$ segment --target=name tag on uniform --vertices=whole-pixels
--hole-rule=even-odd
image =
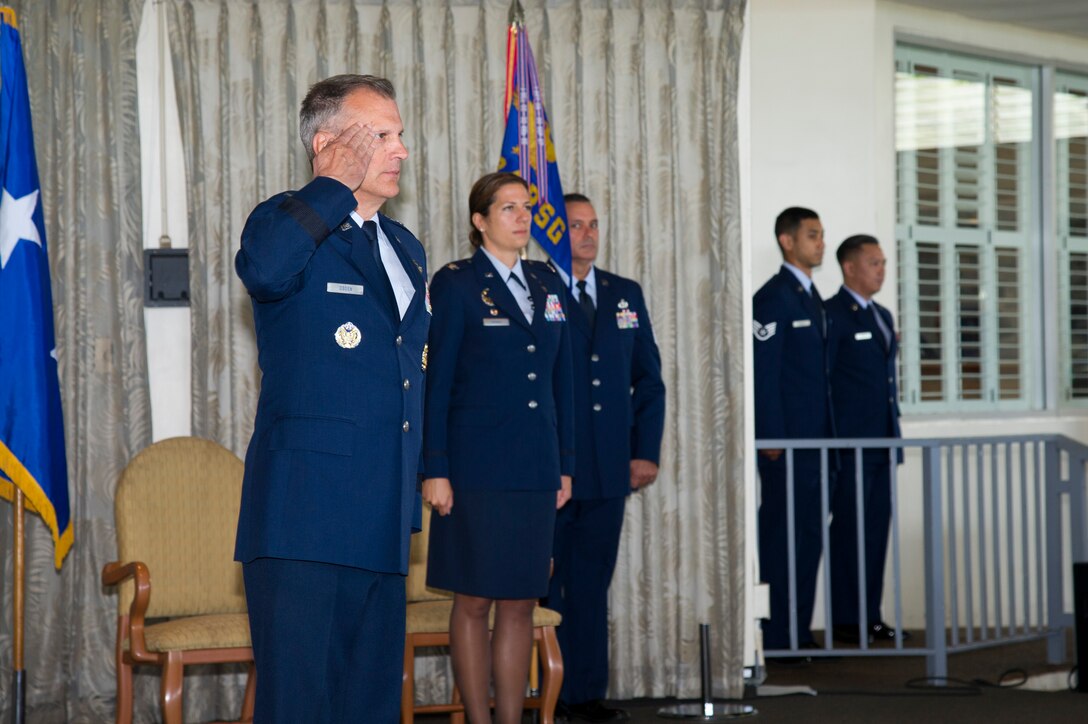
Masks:
[[[854,334],[854,339],[858,341],[870,340],[873,336],[872,332],[867,331],[863,332],[859,332]]]
[[[791,323],[793,328],[804,328],[811,327],[812,323],[811,319],[803,319],[799,320],[795,320]]]
[[[327,292],[330,293],[356,295],[364,295],[364,286],[360,285],[328,282],[327,285]]]
[[[488,327],[506,327],[510,325],[510,321],[509,318],[483,318],[483,326]]]

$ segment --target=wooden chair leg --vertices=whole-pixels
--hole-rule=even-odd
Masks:
[[[243,702],[240,720],[239,721],[243,723],[253,721],[255,705],[256,680],[257,674],[254,662],[250,662],[248,669],[247,682]]]
[[[532,644],[528,684],[530,692],[532,696],[538,696],[540,687],[540,676],[538,654],[538,642],[534,639]]]
[[[541,632],[541,671],[542,675],[541,708],[541,724],[554,724],[555,710],[559,698],[563,676],[563,662],[556,632],[554,627],[542,627]]]
[[[450,717],[450,724],[465,724],[465,715],[463,706],[458,710],[451,712]],[[454,682],[452,698],[452,704],[458,705],[462,705],[462,700],[460,691]]]
[[[116,724],[131,724],[133,713],[133,676],[132,665],[126,662],[123,644],[127,622],[127,617],[118,617],[118,626],[115,651],[116,672],[116,682],[117,686],[115,716]]]
[[[161,677],[160,692],[160,701],[164,724],[183,724],[182,690],[183,674],[182,651],[172,651],[167,654]]]
[[[133,718],[133,673],[132,666],[122,660],[118,660],[116,675],[117,687],[115,720],[116,724],[132,724]]]

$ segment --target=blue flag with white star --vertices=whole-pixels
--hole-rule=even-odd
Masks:
[[[551,258],[554,264],[570,277],[572,257],[566,213],[555,150],[541,92],[536,68],[525,27],[518,21],[509,27],[506,86],[506,124],[498,170],[518,174],[528,183],[533,209],[532,236]]]
[[[28,508],[38,513],[48,526],[54,539],[55,565],[59,568],[74,539],[70,516],[64,434],[55,346],[53,308],[39,180],[34,149],[28,89],[20,36],[12,14],[6,8],[0,23],[0,495],[11,500],[16,486],[24,493]]]

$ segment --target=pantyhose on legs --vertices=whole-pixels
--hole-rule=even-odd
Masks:
[[[494,633],[489,642],[488,629],[488,616],[493,599],[455,594],[450,624],[451,655],[455,676],[470,724],[486,724],[490,722],[489,687],[494,671],[496,724],[516,724],[521,721],[528,675],[532,638],[532,614],[536,600],[496,600],[496,620]]]

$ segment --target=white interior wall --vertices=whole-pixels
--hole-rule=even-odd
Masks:
[[[173,248],[188,248],[187,203],[184,166],[174,84],[166,39],[165,16],[161,3],[145,0],[137,44],[137,62],[140,126],[144,248],[158,248],[162,237],[168,237]],[[191,430],[191,363],[190,308],[186,307],[145,307],[145,316],[153,441],[189,435]]]
[[[872,233],[884,242],[889,261],[885,288],[876,298],[889,309],[897,309],[895,257],[894,48],[897,37],[973,50],[982,55],[1088,68],[1088,41],[1001,24],[979,22],[956,15],[876,0],[755,0],[749,3],[750,103],[743,126],[749,129],[745,212],[751,250],[751,285],[756,290],[779,268],[780,260],[773,234],[773,219],[783,208],[793,205],[810,206],[820,214],[827,234],[826,262],[813,277],[825,298],[835,292],[842,280],[833,253],[840,241],[853,233]],[[904,437],[1059,433],[1088,441],[1088,416],[1049,410],[1022,414],[914,416],[903,419]],[[919,462],[910,458],[900,469],[901,485],[906,486],[900,498],[904,580],[917,580],[921,570],[921,509],[910,489],[921,477]],[[922,587],[913,585],[905,592],[904,605],[908,627],[922,624]],[[816,620],[822,620],[822,591],[818,596]]]

